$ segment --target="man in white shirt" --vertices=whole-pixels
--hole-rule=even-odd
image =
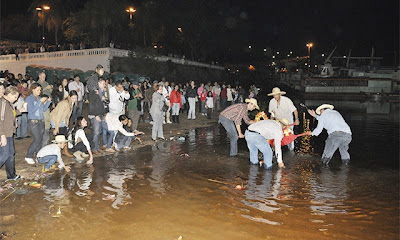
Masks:
[[[287,93],[283,91],[281,91],[278,87],[274,87],[276,88],[273,88],[272,93],[268,94],[268,96],[273,96],[273,99],[270,100],[269,105],[269,113],[271,113],[271,118],[272,120],[277,119],[281,119],[285,118],[289,121],[289,125],[293,123],[296,125],[299,125],[299,121],[297,108],[295,107],[293,103],[288,97],[282,96],[283,95]],[[289,150],[292,151],[294,150],[294,142],[293,142],[288,145]],[[293,113],[295,118],[293,121]],[[292,125],[290,128],[293,129]]]
[[[82,116],[83,101],[84,93],[85,95],[85,90],[84,86],[82,82],[80,82],[80,77],[77,73],[74,77],[74,81],[70,82],[68,85],[68,90],[70,91],[74,90],[77,92],[78,96],[78,101],[74,110],[72,114],[72,122],[75,122],[77,118],[78,117]]]
[[[272,170],[272,150],[267,140],[274,140],[275,150],[275,155],[277,159],[278,164],[280,168],[284,168],[284,164],[282,158],[281,141],[283,137],[283,130],[288,124],[288,119],[282,119],[278,122],[274,120],[262,120],[254,123],[249,126],[245,133],[245,137],[250,153],[250,160],[251,164],[258,164],[258,149],[262,152],[264,156],[264,162],[263,167],[268,170]]]
[[[328,136],[325,142],[325,146],[323,154],[321,159],[322,163],[328,165],[333,155],[338,148],[339,150],[343,164],[348,164],[350,161],[350,156],[348,152],[349,145],[352,139],[352,133],[350,128],[342,116],[338,111],[334,110],[334,106],[329,104],[323,104],[317,108],[316,111],[312,110],[308,110],[309,114],[314,117],[318,120],[318,124],[316,128],[311,132],[309,132],[309,135],[317,136],[321,133],[324,128],[327,130]]]
[[[162,93],[165,99],[165,103],[168,105],[168,109],[165,114],[166,118],[166,123],[173,123],[170,120],[170,111],[171,107],[170,100],[170,95],[172,90],[170,86],[168,81],[164,81],[163,91]]]
[[[121,81],[117,81],[114,87],[110,88],[109,91],[109,102],[110,100],[109,107],[109,112],[121,115],[125,114],[125,101],[130,99],[130,95],[128,89],[124,89]]]

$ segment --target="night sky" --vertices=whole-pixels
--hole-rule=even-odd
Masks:
[[[313,0],[305,1],[283,0],[279,1],[257,0],[248,1],[238,0],[232,0],[230,5],[240,7],[242,13],[241,16],[249,21],[252,28],[249,37],[250,43],[254,49],[262,49],[268,47],[279,50],[296,52],[300,55],[307,52],[306,42],[314,42],[313,50],[319,52],[327,52],[337,45],[339,51],[347,52],[350,47],[353,51],[353,55],[370,55],[371,47],[375,47],[377,53],[399,50],[399,0],[351,0],[319,1]],[[32,0],[20,0],[16,1],[1,0],[1,19],[12,13],[25,13]],[[84,1],[78,1],[82,6]],[[135,5],[135,1],[131,2]]]

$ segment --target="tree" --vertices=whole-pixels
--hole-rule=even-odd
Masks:
[[[27,11],[33,13],[33,19],[38,22],[38,26],[45,27],[49,32],[53,30],[55,43],[58,44],[59,42],[58,35],[63,26],[62,24],[67,12],[71,9],[68,4],[61,0],[49,0],[45,2],[41,0],[34,0]],[[48,10],[44,9],[45,5],[51,8]],[[42,9],[38,11],[37,8]]]
[[[111,36],[117,36],[123,27],[123,19],[126,17],[125,12],[125,8],[121,1],[113,0],[90,0],[85,5],[83,9],[71,14],[64,22],[65,29],[64,33],[68,40],[79,40],[84,41],[87,43],[94,43],[101,47],[106,47],[111,39]]]

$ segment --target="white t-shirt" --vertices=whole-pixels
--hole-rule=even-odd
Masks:
[[[284,96],[280,96],[280,102],[279,106],[278,103],[273,97],[270,101],[268,110],[271,114],[273,111],[275,115],[275,119],[279,119],[286,118],[289,122],[290,124],[294,122],[292,113],[297,109],[289,98]]]
[[[206,106],[209,108],[213,108],[213,107],[214,103],[213,105],[214,100],[213,102],[213,97],[207,97],[206,100]]]
[[[91,150],[90,144],[83,129],[78,129],[75,134],[75,140],[74,138],[75,145],[77,144],[79,137],[85,146],[87,150]],[[75,146],[71,143],[73,142],[69,142],[68,144],[68,148],[72,148]],[[68,139],[68,140],[72,140],[72,135],[70,135]]]

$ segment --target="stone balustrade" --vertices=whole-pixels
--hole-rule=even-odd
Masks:
[[[24,74],[27,66],[32,65],[41,65],[50,67],[78,69],[83,71],[94,70],[97,64],[102,64],[108,73],[110,70],[110,60],[114,57],[128,57],[130,50],[125,50],[113,48],[97,48],[93,49],[72,50],[64,51],[47,52],[35,53],[20,53],[17,60],[15,54],[1,55],[0,58],[0,70],[9,70],[9,72],[16,74],[20,73]],[[199,62],[187,60],[182,58],[178,58],[166,56],[156,56],[154,59],[161,62],[165,62],[170,61],[174,63],[202,67],[224,70],[224,67],[211,64],[207,64]]]

